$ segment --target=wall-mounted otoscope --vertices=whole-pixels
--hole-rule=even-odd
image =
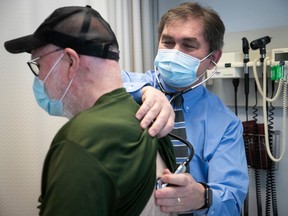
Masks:
[[[247,122],[248,120],[248,103],[249,85],[249,69],[247,63],[248,63],[250,59],[249,58],[249,43],[246,37],[243,37],[242,40],[242,48],[244,56],[243,60],[244,66],[244,78],[245,84],[244,82],[245,90],[245,103],[246,117]]]
[[[258,91],[262,96],[263,115],[264,127],[264,131],[265,145],[267,153],[270,159],[275,162],[279,162],[284,156],[286,147],[286,135],[287,131],[286,126],[286,110],[287,104],[286,102],[288,85],[287,80],[283,79],[284,78],[279,79],[279,83],[278,86],[277,91],[274,97],[272,98],[267,97],[267,75],[266,77],[267,64],[269,57],[266,57],[266,46],[271,40],[270,36],[266,36],[255,40],[250,43],[250,46],[253,50],[260,49],[260,56],[260,60],[263,65],[262,70],[263,70],[262,75],[263,75],[262,79],[262,83],[263,87],[261,87],[257,72],[257,62],[259,58],[256,58],[253,62],[253,69],[255,81]],[[267,102],[272,102],[278,99],[279,95],[282,90],[282,85],[284,85],[283,90],[283,117],[282,128],[283,126],[282,133],[282,147],[280,155],[277,159],[272,155],[269,144],[268,128],[267,115]]]
[[[250,43],[250,47],[254,50],[260,49],[260,61],[263,62],[266,56],[266,45],[271,42],[271,38],[272,37],[266,36],[255,40]]]

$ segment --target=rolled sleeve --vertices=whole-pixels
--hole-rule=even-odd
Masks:
[[[128,72],[123,70],[121,73],[123,85],[127,92],[131,94],[135,101],[139,104],[143,103],[142,102],[142,96],[141,89],[145,86],[153,86],[153,82],[152,71],[148,71],[145,73]]]

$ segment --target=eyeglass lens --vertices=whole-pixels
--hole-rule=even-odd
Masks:
[[[30,68],[34,74],[34,75],[38,76],[40,71],[40,68],[38,63],[36,62],[28,62],[28,64]]]

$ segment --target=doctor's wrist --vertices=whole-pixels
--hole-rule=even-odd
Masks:
[[[211,206],[213,201],[212,198],[213,197],[212,190],[209,185],[206,184],[201,182],[197,182],[200,184],[201,184],[204,190],[203,191],[203,197],[201,199],[202,206],[198,209],[197,210],[205,209],[210,207]]]

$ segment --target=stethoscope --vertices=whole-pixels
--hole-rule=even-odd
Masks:
[[[165,89],[159,79],[158,75],[158,71],[156,67],[154,68],[156,79],[160,88],[162,92],[169,96],[170,96],[170,98],[169,102],[171,103],[179,96],[185,93],[194,89],[205,82],[209,79],[216,73],[217,73],[217,67],[216,62],[212,61],[216,67],[214,71],[207,78],[196,84],[181,91],[177,92],[172,92],[165,90]],[[176,139],[185,144],[188,148],[190,153],[186,159],[179,165],[174,173],[175,174],[184,173],[186,170],[186,166],[188,166],[194,155],[194,149],[191,143],[185,139],[182,138],[172,133],[167,134],[175,139]],[[165,187],[169,185],[168,184],[163,182],[159,177],[156,182],[156,189],[160,189]],[[202,73],[198,78],[198,79],[202,77],[205,73]]]
[[[191,161],[194,155],[194,149],[191,143],[188,141],[172,133],[169,133],[168,135],[175,139],[176,139],[185,144],[188,148],[190,153],[188,157],[186,158],[184,162],[183,162],[179,165],[174,173],[175,174],[184,173],[186,170],[186,166],[188,166],[190,161]],[[165,187],[169,184],[163,182],[161,179],[162,178],[158,178],[156,182],[156,189],[160,189]]]

